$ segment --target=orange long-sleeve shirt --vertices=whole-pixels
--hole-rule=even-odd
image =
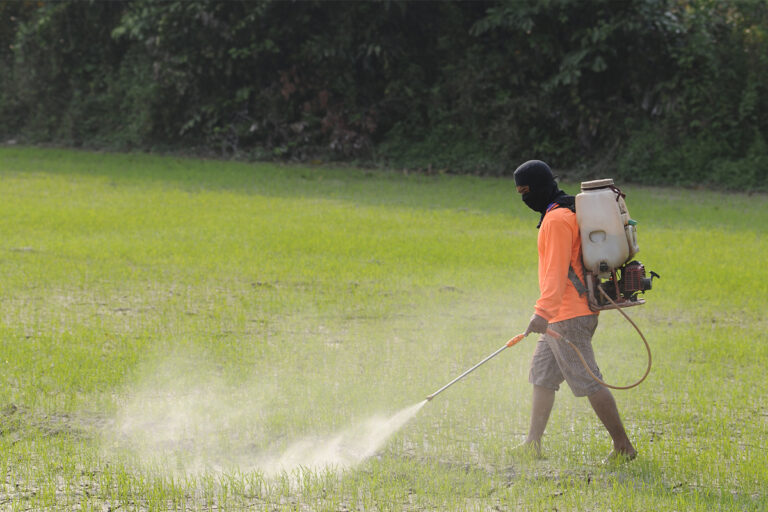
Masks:
[[[535,306],[535,313],[553,323],[580,316],[597,314],[590,310],[586,296],[580,297],[575,287],[568,277],[569,266],[575,270],[580,279],[584,282],[580,235],[575,213],[567,208],[556,206],[545,215],[538,234],[538,271],[540,294]]]

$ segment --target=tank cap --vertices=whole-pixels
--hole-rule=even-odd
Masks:
[[[613,179],[599,179],[601,180],[596,180],[584,182],[581,183],[581,191],[590,190],[604,188],[613,187],[614,185]]]

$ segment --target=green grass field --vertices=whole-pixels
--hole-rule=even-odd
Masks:
[[[149,156],[3,147],[0,155],[0,510],[457,510],[768,510],[768,395],[765,390],[768,343],[765,302],[768,297],[768,200],[763,196],[624,186],[631,215],[639,221],[640,260],[661,275],[644,306],[628,310],[652,343],[654,369],[640,388],[614,392],[626,427],[641,455],[623,466],[602,466],[611,442],[586,402],[561,388],[544,441],[544,460],[522,460],[507,453],[526,436],[530,404],[527,370],[534,344],[532,337],[510,349],[431,402],[369,458],[349,467],[317,467],[301,455],[282,467],[274,463],[299,444],[317,447],[375,417],[386,417],[415,404],[526,328],[536,296],[536,216],[517,198],[512,180],[232,163]],[[593,345],[607,381],[628,385],[646,368],[643,343],[616,312],[603,313]],[[564,184],[574,194],[579,184]]]

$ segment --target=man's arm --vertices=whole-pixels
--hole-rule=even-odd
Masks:
[[[569,225],[559,219],[553,219],[553,222],[549,222],[542,226],[541,241],[539,248],[539,274],[540,296],[535,305],[535,314],[548,321],[557,316],[562,302],[568,280],[568,271],[570,264],[573,234]]]

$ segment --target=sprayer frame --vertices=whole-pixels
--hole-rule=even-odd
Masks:
[[[596,297],[596,289],[602,282],[600,277],[589,271],[585,271],[585,280],[586,282],[588,303],[591,310],[595,311],[618,309],[645,304],[645,299],[639,297],[634,300],[630,300],[624,299],[620,292],[618,279],[615,269],[610,271],[610,275],[612,279],[617,299],[607,304],[600,304]]]

